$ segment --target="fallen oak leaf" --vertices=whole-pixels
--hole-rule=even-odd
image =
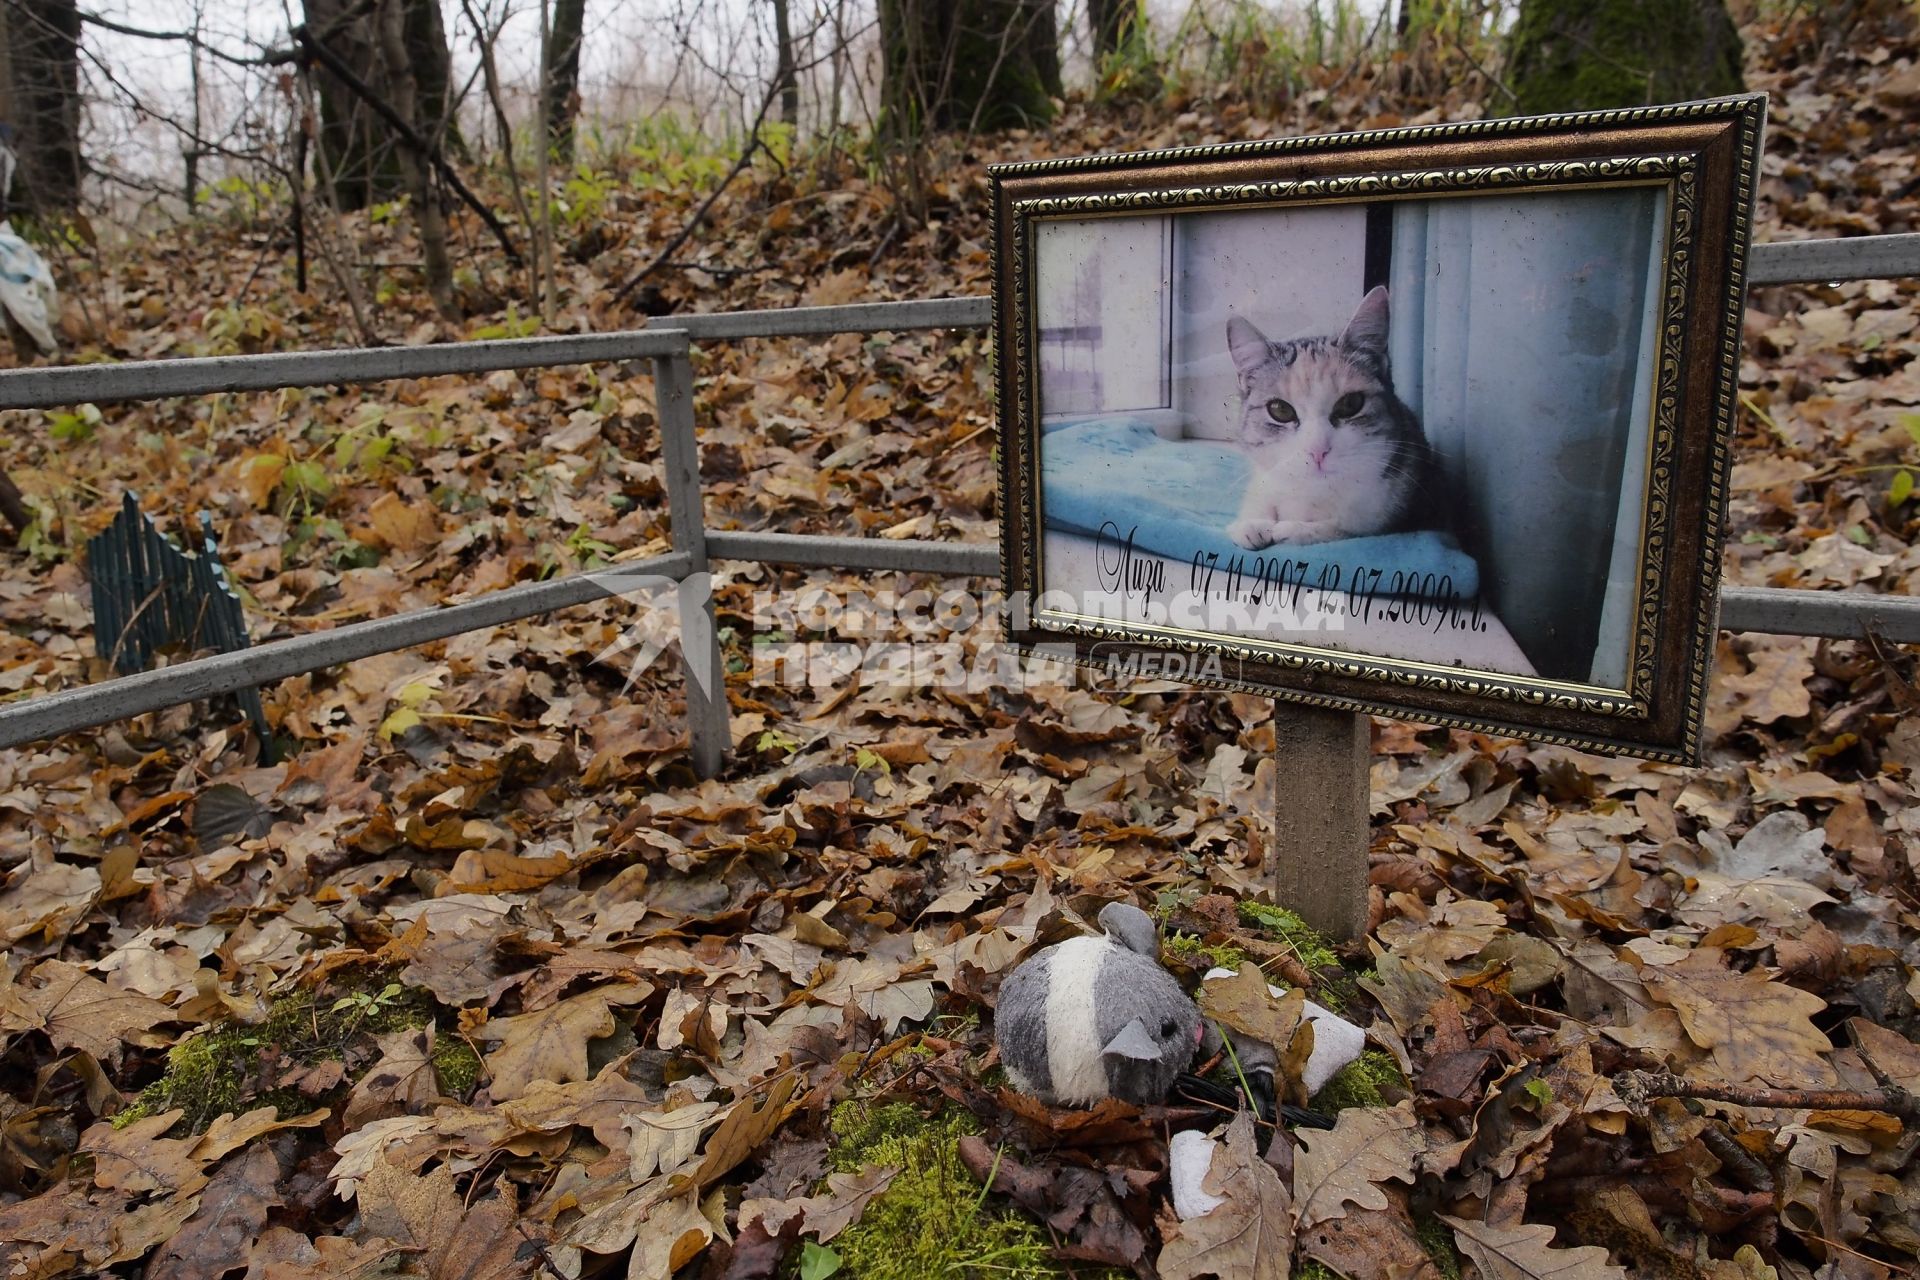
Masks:
[[[1385,1275],[1401,1280],[1441,1280],[1442,1273],[1422,1246],[1401,1194],[1395,1194],[1389,1210],[1350,1208],[1343,1216],[1323,1221],[1297,1235],[1295,1248],[1304,1257],[1316,1260],[1341,1276]]]
[[[885,1034],[893,1035],[901,1023],[928,1018],[933,1008],[933,983],[927,979],[906,979],[903,972],[924,967],[918,959],[905,966],[863,958],[823,965],[818,984],[807,993],[813,1001],[857,1010],[879,1021]]]
[[[211,1122],[191,1153],[196,1160],[211,1164],[265,1134],[287,1129],[319,1127],[332,1117],[331,1109],[325,1107],[300,1115],[281,1120],[274,1105],[266,1105],[239,1115],[224,1113]]]
[[[1155,1265],[1163,1280],[1194,1280],[1209,1275],[1222,1280],[1257,1280],[1290,1274],[1293,1243],[1292,1198],[1280,1174],[1260,1157],[1251,1112],[1240,1111],[1229,1126],[1201,1187],[1222,1201],[1206,1214],[1180,1223],[1178,1234],[1165,1241]]]
[[[203,1161],[193,1157],[199,1138],[171,1139],[164,1136],[185,1113],[178,1109],[141,1118],[117,1130],[109,1120],[96,1123],[83,1133],[76,1151],[94,1157],[93,1182],[99,1188],[129,1192],[190,1191],[206,1184],[201,1172]]]
[[[282,1173],[279,1163],[269,1146],[260,1145],[221,1166],[201,1196],[199,1208],[149,1261],[144,1280],[187,1280],[220,1275],[248,1264],[254,1242],[265,1226],[270,1209],[283,1203],[276,1185]]]
[[[824,1245],[858,1220],[869,1202],[889,1188],[901,1167],[869,1165],[857,1172],[836,1172],[829,1175],[823,1193],[788,1199],[750,1198],[742,1201],[737,1218],[742,1233],[757,1222],[768,1237],[777,1238],[789,1235],[808,1235]],[[786,1228],[797,1221],[791,1232]]]
[[[298,806],[331,804],[344,808],[362,808],[370,799],[377,801],[368,782],[360,776],[360,768],[371,736],[360,732],[326,747],[302,752],[288,762],[285,778],[275,793],[276,799],[285,804]]]
[[[1771,980],[1763,970],[1735,971],[1727,968],[1721,950],[1701,945],[1676,964],[1660,967],[1649,966],[1640,974],[1654,998],[1672,1007],[1692,1042],[1709,1051],[1725,1079],[1735,1084],[1756,1081],[1786,1087],[1815,1083],[1825,1085],[1836,1083],[1839,1077],[1825,1056],[1833,1045],[1810,1021],[1810,1016],[1826,1008],[1826,1002],[1808,992]]]
[[[620,983],[575,996],[538,1011],[489,1021],[473,1033],[476,1039],[500,1046],[484,1058],[491,1080],[490,1094],[495,1102],[523,1097],[537,1080],[561,1084],[589,1079],[588,1044],[593,1040],[613,1034],[616,1028],[612,1006],[640,1003],[652,993],[651,983]]]
[[[9,875],[10,886],[0,893],[0,944],[10,946],[37,933],[56,940],[76,926],[96,902],[103,884],[101,872],[94,868],[75,866],[38,854]]]
[[[69,1153],[63,1140],[67,1120],[62,1108],[22,1105],[10,1096],[0,1093],[0,1185],[13,1186],[29,1185],[48,1172]]]
[[[515,1128],[528,1133],[554,1133],[572,1126],[590,1130],[603,1146],[614,1150],[631,1141],[626,1122],[633,1116],[647,1113],[660,1105],[657,1096],[625,1076],[622,1059],[606,1064],[592,1081],[557,1084],[539,1081],[522,1097],[499,1105],[498,1112]]]
[[[19,1000],[37,1016],[37,1026],[22,1028],[42,1030],[58,1048],[84,1051],[103,1064],[118,1064],[123,1040],[174,1018],[173,1010],[161,1002],[129,991],[115,990],[77,966],[58,960],[44,960],[31,972],[30,984],[18,989]]]
[[[461,851],[447,878],[436,890],[436,896],[443,897],[459,893],[495,894],[521,892],[537,889],[578,869],[585,864],[566,857],[527,857],[495,849],[480,848]]]
[[[85,1190],[75,1182],[58,1191],[51,1191],[0,1207],[0,1262],[12,1268],[11,1274],[39,1275],[58,1274],[71,1269],[74,1258],[94,1267],[104,1266],[117,1251],[116,1225],[124,1220],[129,1202],[126,1194]]]
[[[1607,1251],[1594,1245],[1562,1249],[1551,1247],[1555,1228],[1542,1224],[1500,1227],[1439,1214],[1435,1215],[1453,1229],[1458,1246],[1477,1266],[1484,1280],[1626,1280],[1626,1269],[1609,1263]]]
[[[526,1276],[526,1269],[518,1255],[529,1222],[520,1221],[520,1231],[515,1231],[517,1208],[510,1191],[497,1190],[495,1195],[468,1207],[457,1192],[451,1170],[443,1163],[424,1176],[411,1174],[385,1161],[376,1161],[359,1190],[361,1240],[385,1239],[420,1250],[415,1264],[430,1280],[507,1280]],[[511,1186],[503,1179],[496,1188]]]
[[[387,491],[366,511],[371,533],[381,546],[404,552],[417,551],[438,541],[440,533],[438,520],[431,506],[424,503],[408,503],[391,491]]]
[[[340,1236],[310,1237],[280,1225],[268,1228],[253,1245],[251,1265],[242,1280],[361,1280],[375,1274],[392,1273],[388,1259],[402,1247],[390,1241],[376,1240],[364,1245]]]
[[[1198,1002],[1203,1015],[1235,1032],[1273,1046],[1289,1045],[1304,1013],[1304,991],[1296,987],[1280,998],[1274,996],[1262,971],[1252,964],[1246,964],[1230,976],[1208,979],[1200,988]]]
[[[668,1111],[648,1111],[623,1116],[622,1123],[632,1134],[628,1145],[630,1178],[638,1184],[657,1174],[673,1174],[691,1162],[698,1151],[701,1138],[718,1119],[721,1104],[710,1102],[691,1102]]]
[[[957,1150],[965,1167],[979,1182],[1009,1199],[1067,1240],[1054,1246],[1059,1257],[1139,1270],[1145,1262],[1146,1236],[1127,1214],[1119,1184],[1123,1177],[1131,1184],[1125,1194],[1143,1193],[1154,1175],[1133,1173],[1150,1180],[1143,1184],[1117,1169],[1113,1181],[1105,1173],[1077,1165],[1025,1165],[975,1135],[966,1135],[958,1140]]]
[[[756,1108],[750,1095],[734,1102],[708,1141],[704,1157],[694,1174],[695,1184],[703,1190],[751,1156],[773,1133],[786,1118],[791,1109],[788,1105],[798,1083],[798,1076],[790,1073],[773,1084],[764,1103]]]
[[[121,820],[102,829],[102,837],[110,837],[139,826],[163,815],[169,817],[194,799],[195,792],[176,790],[146,799],[124,814]]]
[[[383,948],[381,959],[407,961],[399,979],[407,986],[423,988],[444,1004],[456,1007],[479,1003],[489,1006],[517,979],[507,974],[498,951],[499,932],[486,929],[455,928],[433,929],[425,914],[413,921],[406,931]]]
[[[1392,1108],[1352,1107],[1340,1112],[1332,1131],[1297,1132],[1293,1185],[1297,1227],[1302,1230],[1345,1213],[1348,1201],[1374,1211],[1389,1207],[1386,1196],[1374,1183],[1394,1180],[1412,1183],[1415,1163],[1426,1146],[1409,1101]]]
[[[432,1057],[434,1029],[431,1025],[377,1036],[375,1042],[382,1056],[352,1089],[341,1121],[347,1129],[354,1129],[368,1121],[393,1115],[423,1112],[441,1097]]]
[[[1815,676],[1810,645],[1798,637],[1768,638],[1753,637],[1743,655],[1751,670],[1741,672],[1731,650],[1723,648],[1713,682],[1714,698],[1707,712],[1707,729],[1712,736],[1719,737],[1738,727],[1743,719],[1759,724],[1806,716],[1811,712],[1811,696],[1807,685]]]
[[[716,1224],[704,1211],[690,1184],[685,1192],[653,1204],[637,1232],[627,1271],[628,1280],[667,1280],[703,1252],[716,1234]]]
[[[384,1162],[388,1148],[434,1132],[437,1124],[431,1116],[400,1116],[371,1122],[342,1136],[333,1146],[337,1159],[327,1176],[335,1182],[334,1193],[343,1200],[354,1199],[362,1185],[376,1166]]]
[[[769,1235],[761,1223],[748,1223],[736,1232],[725,1266],[717,1280],[772,1280],[779,1275],[794,1241],[786,1237]],[[790,1224],[797,1230],[799,1222],[796,1218]]]
[[[1920,1045],[1863,1017],[1857,1016],[1848,1020],[1847,1025],[1861,1054],[1871,1069],[1887,1083],[1906,1089],[1910,1093],[1920,1093]]]
[[[114,1250],[105,1262],[110,1265],[131,1261],[149,1253],[158,1245],[174,1237],[198,1210],[201,1198],[197,1192],[171,1195],[132,1207],[113,1219],[110,1227]]]

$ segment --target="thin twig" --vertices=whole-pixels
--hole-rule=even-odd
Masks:
[[[1467,48],[1457,33],[1450,33],[1451,40],[1455,48],[1484,80],[1506,97],[1509,102],[1518,108],[1519,100],[1515,91],[1485,68],[1480,62]]]
[[[503,163],[507,173],[509,193],[522,222],[532,236],[538,236],[515,159],[511,124],[503,100],[495,55],[495,46],[500,34],[497,28],[490,28],[483,23],[471,0],[461,0],[462,7],[475,29],[475,42],[479,51],[484,90],[495,112]],[[529,301],[531,309],[538,309],[540,287],[537,263],[530,271]]]
[[[1724,1123],[1716,1120],[1709,1120],[1699,1134],[1704,1145],[1722,1164],[1729,1176],[1747,1190],[1771,1193],[1776,1189],[1772,1173],[1739,1143]]]
[[[1920,1098],[1895,1084],[1872,1090],[1800,1089],[1726,1085],[1691,1081],[1669,1074],[1629,1070],[1614,1078],[1615,1092],[1631,1105],[1642,1105],[1649,1098],[1664,1097],[1689,1098],[1753,1107],[1795,1110],[1808,1109],[1827,1111],[1861,1110],[1889,1113],[1910,1124],[1920,1124]]]

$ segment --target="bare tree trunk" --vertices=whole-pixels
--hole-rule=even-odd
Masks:
[[[555,0],[550,35],[543,61],[542,81],[547,134],[554,152],[563,162],[570,162],[574,153],[574,133],[580,105],[578,82],[581,44],[583,37],[586,0]]]
[[[534,241],[536,274],[539,286],[540,312],[544,324],[552,324],[556,311],[555,253],[551,203],[550,145],[540,145],[536,152],[536,203],[538,223]],[[548,54],[551,47],[551,33],[547,0],[537,0],[539,19],[539,42],[540,64],[543,70],[548,66]],[[547,113],[550,97],[544,81],[537,96],[539,111],[535,132],[535,139],[550,139],[551,121]]]
[[[1054,0],[1023,0],[1016,12],[1006,20],[1011,23],[1024,24],[1025,38],[1024,59],[1033,69],[1036,78],[1041,119],[1051,118],[1053,111],[1052,98],[1062,95],[1064,91],[1058,41],[1058,18]],[[982,113],[976,109],[975,120]]]
[[[189,216],[197,207],[199,183],[198,177],[200,154],[198,140],[203,137],[203,92],[199,42],[202,12],[196,7],[193,30],[194,41],[189,44],[190,86],[192,97],[192,137],[183,148],[184,176],[184,197]]]
[[[441,315],[451,321],[462,318],[453,295],[446,222],[430,177],[426,158],[404,144],[395,146],[394,152],[419,230],[428,288]],[[419,91],[406,40],[407,9],[419,4],[432,4],[435,0],[382,0],[375,12],[381,60],[384,65],[383,84],[391,104],[403,120],[421,121]]]
[[[1506,76],[1515,96],[1515,111],[1530,114],[1627,107],[1738,93],[1743,89],[1741,42],[1725,0],[1522,0],[1514,26]]]
[[[779,90],[781,119],[788,126],[797,126],[799,110],[799,90],[790,21],[789,6],[790,0],[772,0],[774,12],[776,39],[776,84]]]
[[[320,108],[319,155],[323,158],[334,206],[349,212],[392,197],[401,187],[395,158],[396,145],[385,138],[385,131],[369,107],[329,69],[315,66],[312,73]],[[358,14],[353,0],[302,0],[306,25],[314,40],[328,48],[364,83],[379,83],[371,18]]]
[[[4,0],[0,0],[0,120],[10,128],[16,117],[14,107],[13,42],[10,33],[8,4]],[[4,172],[0,172],[0,220],[8,219],[10,211],[10,190],[13,179],[12,165],[3,165]]]
[[[82,167],[79,133],[78,53],[81,25],[76,0],[0,0],[0,8],[6,9],[5,45],[10,98],[6,117],[16,130],[14,148],[19,164],[13,203],[39,212],[72,208],[78,202]]]
[[[465,159],[466,147],[453,116],[455,88],[450,50],[438,0],[403,0],[405,46],[417,89],[417,113],[410,117],[419,133],[434,142],[443,154]]]
[[[894,137],[911,137],[923,131],[959,128],[992,129],[1044,121],[1052,115],[1051,97],[1062,92],[1054,0],[878,0],[882,55],[882,126]]]
[[[453,82],[450,53],[436,0],[302,0],[308,34],[338,58],[352,76],[397,103],[387,67],[403,66],[413,87],[413,107],[400,113],[417,132],[445,154],[462,155],[465,148],[452,119]],[[342,210],[354,210],[410,192],[403,143],[369,105],[339,76],[323,66],[314,69],[321,107],[320,147],[335,178],[334,201]],[[405,58],[395,63],[385,28],[390,19],[398,24],[398,41]]]
[[[346,262],[347,254],[334,245],[331,234],[337,229],[340,209],[334,197],[341,187],[324,146],[313,146],[312,150],[320,215],[312,220],[315,243],[323,263],[348,301],[349,310],[361,345],[372,345],[376,340],[366,301],[357,278]],[[301,128],[317,130],[321,112],[315,100],[320,96],[310,68],[297,77],[302,103]]]

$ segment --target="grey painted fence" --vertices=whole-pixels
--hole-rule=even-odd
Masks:
[[[684,582],[706,572],[713,559],[812,567],[985,576],[998,572],[997,545],[822,536],[707,529],[700,483],[689,350],[691,342],[874,332],[983,327],[991,321],[990,300],[977,297],[669,317],[652,328],[611,334],[61,367],[0,372],[0,411],[374,381],[606,361],[652,360],[674,548],[670,553],[604,571],[502,589],[469,601],[339,627],[31,698],[0,710],[0,747],[10,747],[549,612],[617,594],[628,580],[650,577]],[[1868,629],[1893,642],[1920,642],[1920,601],[1901,596],[1728,587],[1722,591],[1722,624],[1727,630],[1835,637],[1858,637]],[[1756,285],[1920,275],[1920,234],[1760,245],[1754,251],[1750,279]],[[703,776],[718,772],[730,741],[725,696],[716,680],[710,693],[687,681],[692,760]],[[718,644],[711,599],[682,594],[682,657],[718,671]]]

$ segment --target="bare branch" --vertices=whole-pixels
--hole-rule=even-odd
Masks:
[[[184,43],[215,58],[235,66],[260,67],[284,65],[297,60],[300,55],[298,48],[268,49],[259,55],[250,57],[231,53],[208,42],[193,31],[162,31],[135,27],[114,21],[98,14],[82,10],[78,16],[83,23],[108,31],[139,39]]]
[[[1674,1097],[1716,1101],[1751,1107],[1794,1109],[1875,1111],[1893,1114],[1909,1124],[1920,1124],[1920,1097],[1894,1084],[1871,1090],[1801,1089],[1727,1085],[1690,1081],[1670,1074],[1628,1071],[1615,1078],[1615,1092],[1631,1105],[1641,1105],[1650,1097]]]
[[[623,283],[613,296],[613,303],[619,303],[648,276],[671,260],[673,256],[701,225],[712,206],[738,175],[745,169],[761,146],[760,129],[771,106],[780,93],[777,80],[765,94],[739,157],[730,171],[709,195],[685,226],[649,263]]]

